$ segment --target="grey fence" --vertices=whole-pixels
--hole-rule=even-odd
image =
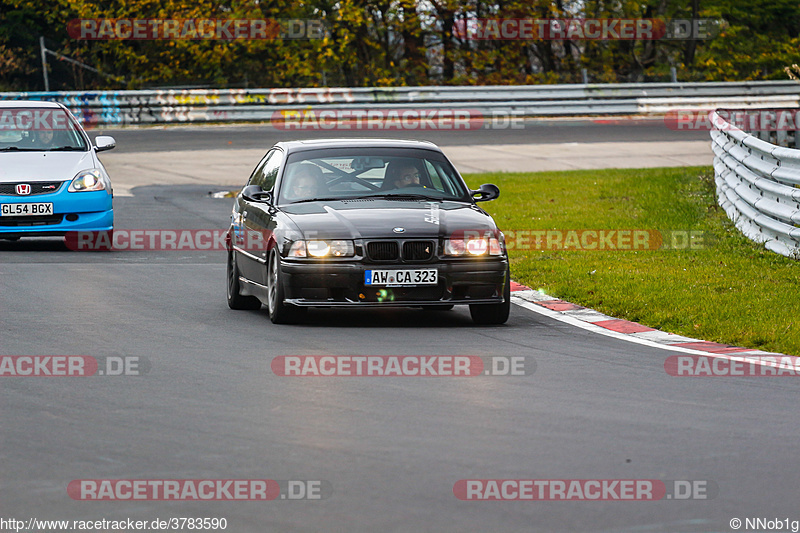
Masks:
[[[800,259],[800,177],[800,150],[776,145],[750,134],[731,123],[725,113],[715,112],[712,116],[713,129],[711,134],[718,202],[739,230],[752,240],[764,244],[767,249],[785,256]],[[797,132],[776,128],[776,131],[764,130],[770,136],[783,133],[782,139],[796,143]]]
[[[63,102],[82,122],[105,125],[125,124],[261,121],[283,120],[287,113],[310,110],[314,112],[352,110],[463,110],[486,115],[504,113],[527,117],[658,114],[678,110],[716,109],[722,107],[768,107],[777,108],[800,107],[800,84],[792,81],[770,82],[670,83],[635,84],[506,86],[357,88],[173,90],[1,93],[0,100],[45,100]]]

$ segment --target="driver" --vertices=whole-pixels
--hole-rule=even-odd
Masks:
[[[324,190],[322,172],[318,166],[308,163],[302,163],[296,168],[286,194],[287,197],[291,199],[312,198],[320,195]]]
[[[37,148],[50,148],[53,144],[55,133],[52,129],[43,129],[35,132],[35,137],[33,141]]]
[[[393,165],[387,169],[387,176],[386,178],[388,186],[387,188],[400,188],[411,187],[420,185],[420,172],[412,163],[402,163],[398,165]]]

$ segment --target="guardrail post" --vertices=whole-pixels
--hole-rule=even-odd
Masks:
[[[41,35],[39,40],[40,46],[40,50],[43,72],[43,78],[44,82],[45,92],[50,92],[49,81],[47,69],[46,49],[43,35],[42,37]]]
[[[788,147],[788,135],[786,130],[779,129],[776,133],[776,145],[784,147]]]

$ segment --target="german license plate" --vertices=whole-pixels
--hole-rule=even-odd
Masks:
[[[53,215],[53,203],[13,203],[11,204],[2,204],[0,207],[0,216],[24,216],[47,215]]]
[[[387,286],[396,285],[400,286],[409,285],[436,285],[438,282],[438,269],[403,269],[401,270],[366,270],[364,284],[368,286]]]

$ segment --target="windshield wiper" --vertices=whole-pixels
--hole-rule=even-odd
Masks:
[[[382,193],[380,194],[370,194],[355,196],[329,197],[317,197],[299,200],[290,203],[294,204],[318,201],[345,201],[365,199],[388,199],[411,200],[427,200],[440,202],[445,200],[442,198],[429,195],[410,193]]]
[[[304,199],[291,202],[291,204],[304,203],[318,201],[335,201],[342,200],[350,198],[332,197],[315,197],[313,198]]]
[[[49,151],[86,151],[82,148],[73,146],[62,146],[60,147],[53,148],[46,150]]]
[[[0,147],[0,151],[6,152],[9,151],[41,151],[41,150],[34,148],[22,148],[14,146],[9,147],[1,148]]]
[[[429,195],[414,193],[382,193],[384,194],[371,195],[367,195],[360,198],[377,198],[398,199],[421,200],[425,200],[442,201],[443,198]]]

